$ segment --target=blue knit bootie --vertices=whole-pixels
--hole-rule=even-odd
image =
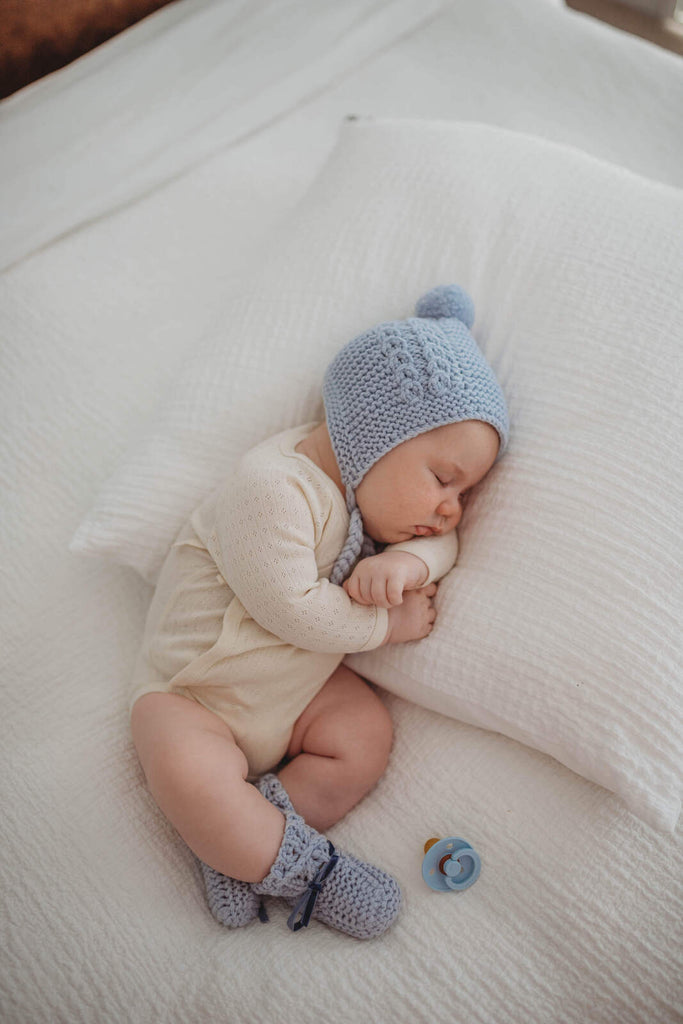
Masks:
[[[295,907],[287,923],[294,932],[307,926],[311,917],[359,939],[366,939],[378,936],[388,929],[398,915],[401,901],[400,888],[391,876],[346,854],[338,853],[327,839],[308,825],[293,810],[286,813],[285,833],[276,860],[267,876],[251,887],[255,894],[282,897]]]
[[[230,928],[237,928],[248,924],[258,916],[261,899],[253,893],[251,884],[224,875],[203,862],[199,861],[204,880],[209,908],[214,917],[223,925]]]
[[[251,883],[237,880],[223,874],[199,861],[205,884],[208,904],[212,914],[222,925],[232,928],[241,927],[248,924],[258,916],[265,920],[265,914],[260,910],[262,902],[261,897],[254,892]],[[267,774],[260,779],[257,787],[264,796],[285,814],[293,809],[291,801],[275,775]]]

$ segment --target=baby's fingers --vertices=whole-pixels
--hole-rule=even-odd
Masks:
[[[434,597],[437,591],[437,583],[433,582],[422,588],[420,592],[425,594],[428,598]]]
[[[345,581],[342,585],[346,592],[356,603],[363,605],[371,605],[376,603],[374,600],[370,591],[371,583],[367,580],[358,575],[354,574]]]
[[[343,582],[342,587],[350,598],[358,603],[363,603],[361,597],[359,584],[357,578],[353,576]]]
[[[370,592],[371,602],[377,606],[386,609],[391,607],[396,603],[401,603],[393,601],[390,592],[389,582],[382,577],[377,577],[372,580],[370,588]]]

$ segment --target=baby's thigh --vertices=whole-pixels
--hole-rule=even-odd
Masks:
[[[388,760],[393,734],[391,717],[381,700],[364,679],[342,664],[336,670],[295,723],[287,754],[291,759],[302,752],[353,761],[362,769],[374,774],[383,772]]]
[[[218,772],[227,785],[230,779],[240,783],[247,775],[247,759],[237,745],[229,728],[220,718],[191,699],[176,694],[153,692],[142,696],[134,704],[131,715],[131,728],[134,744],[150,789],[162,808],[168,813],[165,803],[186,797],[191,800],[196,794],[202,776],[215,777]]]

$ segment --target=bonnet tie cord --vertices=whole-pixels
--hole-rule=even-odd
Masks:
[[[311,881],[295,906],[287,921],[288,927],[294,932],[308,925],[323,884],[338,862],[339,858],[332,843],[328,840],[330,858],[318,871]],[[299,914],[301,919],[296,921]]]
[[[365,533],[362,517],[356,502],[355,494],[351,485],[346,485],[346,502],[349,515],[349,529],[345,543],[334,564],[330,574],[330,582],[339,586],[348,578],[360,558],[365,558],[377,553],[377,547],[374,541]]]

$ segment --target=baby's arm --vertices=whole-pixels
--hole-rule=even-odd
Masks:
[[[422,588],[441,578],[454,566],[458,551],[457,533],[453,530],[441,536],[420,538],[387,547],[382,553],[361,560],[343,586],[352,599],[361,605],[373,605],[383,608],[391,608],[403,603],[403,592]]]
[[[316,503],[316,492],[309,495],[296,473],[292,478],[248,460],[240,464],[234,476],[217,499],[215,531],[209,539],[209,548],[219,570],[230,588],[252,618],[265,629],[285,642],[306,650],[330,653],[348,653],[376,648],[387,639],[389,624],[387,609],[376,606],[362,606],[320,574],[316,559],[316,546],[319,530],[314,523],[322,517],[313,513],[311,502]]]

